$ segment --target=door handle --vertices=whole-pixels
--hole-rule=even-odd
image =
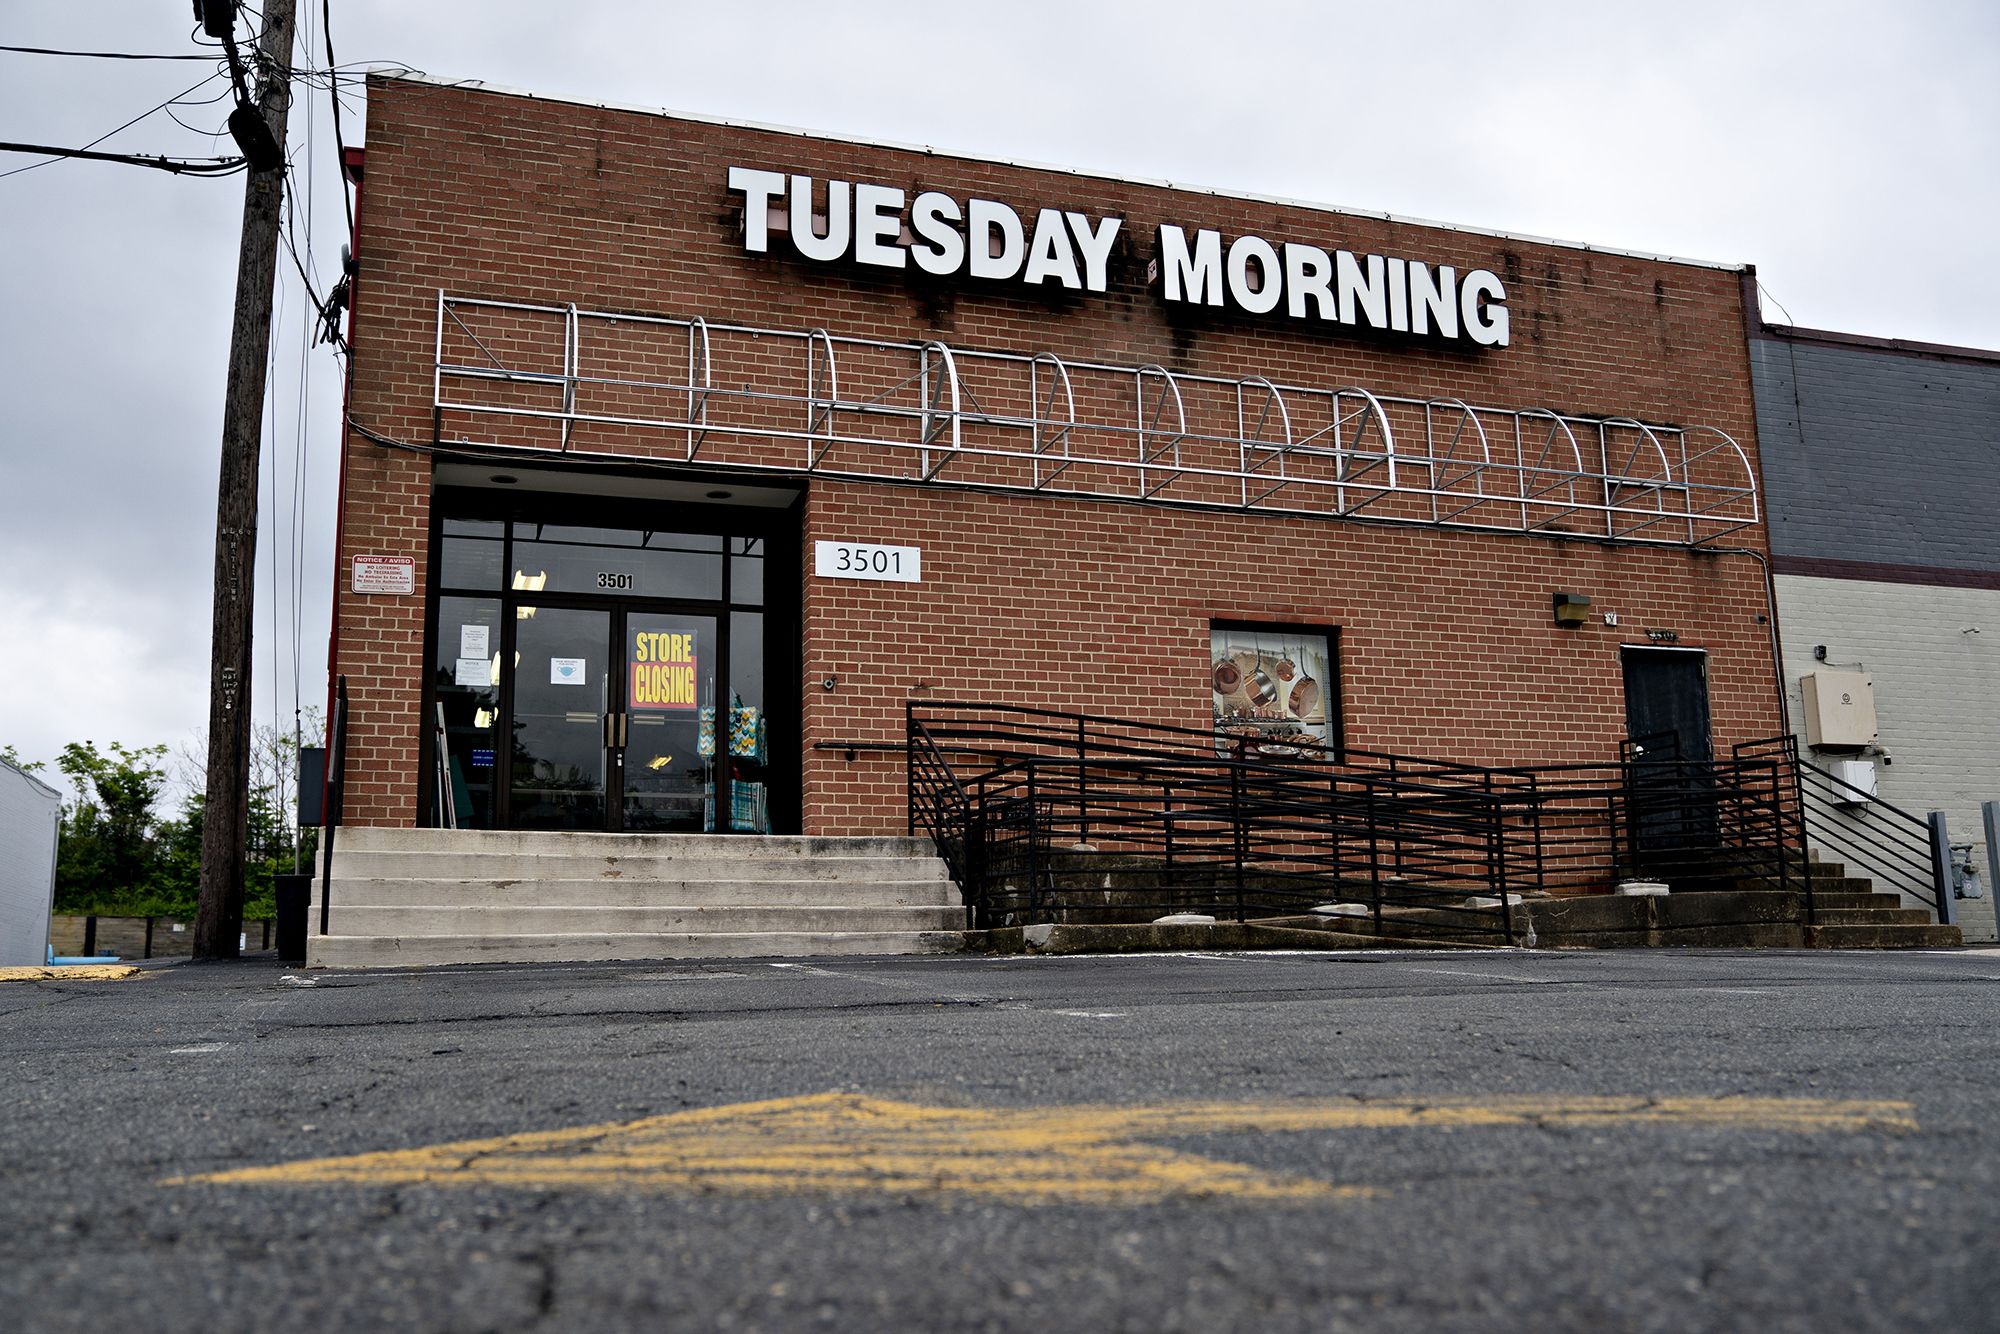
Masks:
[[[616,733],[617,739],[616,744],[621,750],[629,745],[629,714],[622,712],[615,715],[617,722]]]

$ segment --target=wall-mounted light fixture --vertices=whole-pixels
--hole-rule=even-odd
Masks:
[[[1591,599],[1585,595],[1556,591],[1552,596],[1552,608],[1554,624],[1570,628],[1580,627],[1588,621]]]

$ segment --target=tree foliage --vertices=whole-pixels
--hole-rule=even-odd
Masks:
[[[56,876],[55,911],[70,914],[193,917],[199,890],[204,798],[198,790],[183,800],[177,813],[161,810],[168,782],[167,747],[99,746],[88,740],[67,745],[55,763],[74,788],[74,798],[64,803]],[[244,916],[252,920],[273,915],[275,875],[309,867],[315,840],[308,830],[302,843],[292,822],[291,780],[298,752],[292,737],[261,727],[254,735],[246,853]],[[201,772],[183,756],[181,772]],[[0,752],[12,760],[11,746]]]

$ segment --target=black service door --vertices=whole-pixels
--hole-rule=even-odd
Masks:
[[[1624,684],[1628,737],[1635,741],[1672,733],[1678,744],[1678,758],[1704,764],[1712,759],[1712,752],[1705,654],[1696,650],[1624,649],[1623,654]]]
[[[1626,648],[1622,656],[1628,736],[1628,826],[1633,870],[1670,876],[1714,844],[1717,827],[1713,774],[1707,767],[1712,757],[1705,654],[1698,651]]]

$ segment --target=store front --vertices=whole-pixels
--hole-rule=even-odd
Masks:
[[[1628,678],[1670,645],[1665,672],[1701,665],[1698,732],[1716,752],[1782,730],[1774,682],[1743,269],[787,130],[505,93],[411,75],[370,78],[368,146],[347,158],[361,190],[332,662],[352,701],[344,819],[368,826],[900,836],[909,829],[909,706],[953,700],[1212,731],[1267,758],[1318,747],[1494,766],[1605,762],[1651,716],[1650,685],[1628,700]],[[1691,683],[1674,678],[1661,705],[1692,717]]]
[[[797,815],[796,715],[774,705],[771,683],[789,669],[798,635],[798,608],[765,577],[772,560],[796,560],[796,517],[789,510],[520,492],[487,474],[482,488],[438,488],[425,757],[426,823],[446,827],[648,832],[766,833],[795,827]]]

